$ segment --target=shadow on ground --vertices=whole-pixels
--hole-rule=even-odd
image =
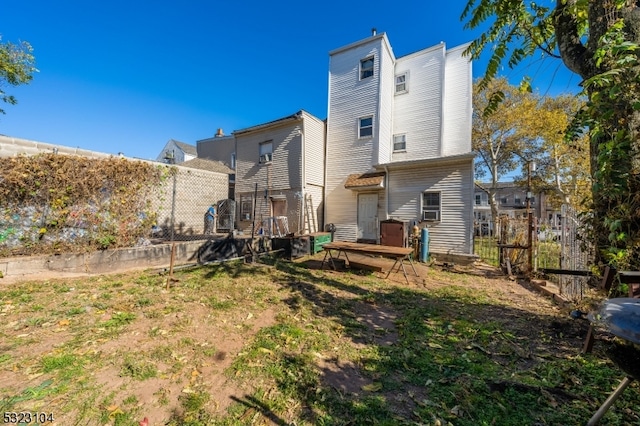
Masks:
[[[276,261],[273,266],[283,273],[278,282],[289,294],[284,301],[294,315],[308,309],[314,314],[331,320],[337,333],[348,340],[356,356],[346,359],[326,348],[322,357],[313,358],[304,353],[285,353],[279,361],[286,374],[275,379],[280,393],[303,406],[303,420],[313,424],[429,424],[449,421],[456,425],[579,424],[585,423],[602,401],[584,396],[585,386],[596,392],[603,383],[592,384],[594,372],[608,367],[609,380],[607,385],[613,385],[617,372],[610,363],[605,368],[596,353],[592,361],[584,362],[577,358],[588,324],[563,317],[493,303],[489,297],[471,297],[469,291],[454,285],[435,289],[400,286],[371,285],[366,274],[319,273],[302,264]],[[237,401],[262,413],[275,424],[288,424],[270,409],[269,401],[247,396]],[[612,425],[637,420],[638,404],[627,403],[627,408]],[[607,388],[602,391],[603,401],[608,392]]]

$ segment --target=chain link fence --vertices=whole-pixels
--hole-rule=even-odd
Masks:
[[[157,220],[150,232],[150,238],[154,241],[182,241],[204,239],[220,234],[226,234],[233,231],[235,227],[235,201],[228,198],[229,190],[229,175],[205,170],[188,168],[177,165],[175,174],[167,179],[151,195],[152,210],[156,213]],[[212,205],[215,209],[215,215],[212,219],[212,223],[207,223],[209,219],[208,212]]]
[[[1,158],[3,166],[0,170],[0,189],[4,195],[0,200],[0,255],[4,257],[20,255],[53,254],[64,252],[80,252],[102,249],[141,246],[176,240],[180,241],[211,238],[205,234],[205,214],[212,204],[219,213],[212,234],[231,232],[235,225],[235,202],[229,199],[229,175],[225,173],[115,157],[90,158],[76,155],[64,155],[54,152],[19,157]]]
[[[550,274],[549,279],[559,286],[561,294],[572,300],[578,300],[582,298],[589,283],[588,270],[593,261],[593,250],[579,238],[581,223],[579,215],[571,206],[563,205],[557,223],[549,223],[533,217],[532,243],[533,247],[532,258],[534,271],[549,270],[564,270],[567,274]],[[507,257],[513,272],[526,272],[528,241],[528,220],[524,218],[516,218],[503,215],[495,224],[491,221],[475,221],[474,226],[474,253],[487,263],[499,267],[505,267]],[[570,271],[578,271],[583,275],[571,274]]]
[[[322,204],[323,192],[321,187],[317,187],[285,189],[277,189],[265,184],[254,184],[253,187],[246,185],[236,189],[236,196],[238,216],[237,229],[241,234],[272,236],[285,236],[289,234],[303,234],[323,231],[322,222]]]

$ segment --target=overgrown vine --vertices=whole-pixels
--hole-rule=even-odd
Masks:
[[[584,110],[579,114],[576,128],[589,128],[592,145],[591,153],[592,159],[593,193],[599,195],[592,200],[591,211],[587,216],[587,238],[595,242],[600,249],[600,259],[618,269],[640,269],[640,143],[637,132],[640,114],[640,63],[638,59],[639,45],[629,41],[622,21],[617,21],[601,39],[595,58],[597,66],[605,71],[585,81],[583,86],[589,100]]]
[[[147,236],[156,219],[156,214],[151,208],[151,195],[172,170],[149,163],[118,158],[95,159],[47,153],[34,156],[23,156],[0,159],[0,256],[46,253],[65,251],[79,252],[136,245],[141,238]]]

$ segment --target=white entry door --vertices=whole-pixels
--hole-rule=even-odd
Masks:
[[[358,194],[358,239],[367,240],[377,240],[377,223],[378,219],[377,215],[378,205],[378,194]]]

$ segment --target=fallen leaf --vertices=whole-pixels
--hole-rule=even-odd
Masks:
[[[59,326],[68,326],[70,323],[71,322],[67,319],[62,319],[64,320],[60,320],[58,323]]]
[[[463,411],[460,406],[455,405],[450,411],[451,413],[457,417],[463,417],[464,412]]]
[[[382,388],[382,384],[378,382],[374,382],[374,383],[362,386],[362,390],[372,392],[376,392],[381,390]]]
[[[442,349],[442,346],[440,344],[430,342],[429,341],[428,346],[432,348]]]

